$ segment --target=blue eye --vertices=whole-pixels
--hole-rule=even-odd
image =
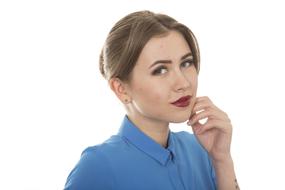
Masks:
[[[184,67],[189,67],[193,65],[194,61],[191,59],[192,60],[187,60],[182,63],[181,65]]]
[[[167,68],[163,66],[162,66],[160,67],[159,67],[152,72],[153,75],[157,75],[165,73],[167,70]],[[164,70],[165,70],[165,72],[161,72]]]
[[[168,71],[167,67],[163,66],[161,66],[157,68],[152,72],[152,75],[160,75],[165,73],[168,72]],[[190,59],[183,61],[180,66],[186,68],[187,68],[191,67],[194,63],[193,59]]]

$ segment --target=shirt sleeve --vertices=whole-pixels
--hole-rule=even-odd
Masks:
[[[102,189],[107,190],[112,190],[113,185],[113,181],[111,173],[112,173],[107,159],[102,152],[99,151],[94,148],[87,148],[82,154],[79,161],[71,172],[68,177],[65,185],[64,190],[98,190]]]

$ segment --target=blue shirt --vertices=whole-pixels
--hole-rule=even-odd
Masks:
[[[194,135],[187,132],[169,132],[168,145],[166,149],[146,135],[138,128],[125,115],[118,134],[112,136],[102,144],[87,148],[83,152],[79,161],[68,177],[65,186],[65,190],[209,190],[216,189],[215,173],[209,156],[207,152],[199,143]]]

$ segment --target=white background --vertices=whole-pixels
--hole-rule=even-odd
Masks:
[[[120,1],[64,1],[60,0],[38,1],[18,1],[9,0],[0,2],[0,189],[43,190],[62,189],[67,176],[78,160],[83,148],[100,143],[111,135],[116,133],[125,112],[122,106],[107,85],[106,81],[100,76],[98,66],[98,56],[108,32],[118,19],[133,11],[146,9],[167,14],[190,27],[197,37],[201,51],[201,71],[199,77],[198,95],[210,97],[216,105],[228,113],[234,128],[232,151],[237,176],[241,189],[285,189],[284,176],[285,165],[284,144],[284,83],[284,53],[285,49],[284,6],[280,0],[257,1],[243,0],[236,1],[222,0],[171,1],[167,0],[147,1],[130,0]],[[190,128],[184,123],[170,126],[175,131],[186,130],[191,132]]]

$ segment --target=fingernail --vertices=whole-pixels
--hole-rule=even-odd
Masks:
[[[188,122],[189,125],[192,125],[192,121],[190,119]]]

